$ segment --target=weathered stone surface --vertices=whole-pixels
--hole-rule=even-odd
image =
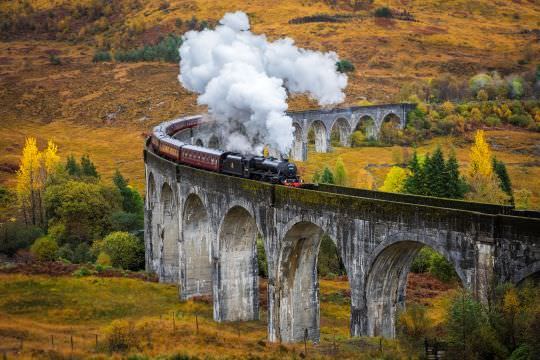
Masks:
[[[481,298],[485,297],[486,285],[490,280],[518,282],[540,269],[540,221],[534,213],[527,213],[528,217],[513,216],[520,214],[508,207],[396,194],[388,194],[326,185],[310,189],[295,189],[218,174],[175,164],[148,151],[144,153],[147,184],[145,230],[146,262],[147,270],[156,272],[163,282],[179,282],[181,298],[205,294],[213,295],[215,321],[258,319],[258,284],[255,240],[258,233],[263,237],[268,264],[268,340],[289,342],[302,340],[306,330],[309,339],[317,341],[319,337],[319,302],[316,266],[321,234],[327,233],[335,242],[347,272],[351,289],[351,335],[380,335],[390,337],[395,335],[395,312],[404,305],[406,277],[412,258],[423,245],[432,247],[452,263],[464,286]]]

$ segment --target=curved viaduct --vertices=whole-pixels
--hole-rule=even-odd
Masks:
[[[401,129],[405,128],[408,112],[414,109],[417,105],[408,103],[401,103],[397,104],[391,104],[364,106],[357,106],[346,108],[337,108],[325,110],[314,110],[291,112],[286,113],[293,119],[292,124],[294,128],[294,140],[291,152],[291,159],[303,161],[307,160],[308,134],[312,128],[315,138],[315,152],[331,152],[331,137],[332,131],[336,131],[339,136],[339,141],[342,146],[349,146],[351,133],[359,127],[365,125],[369,125],[368,136],[378,138],[383,123],[393,118],[399,120],[399,125]],[[188,134],[183,134],[185,141],[190,141],[195,145],[216,148],[225,142],[214,132],[211,124],[205,124],[198,129],[194,129]]]
[[[181,299],[211,294],[215,321],[234,321],[259,319],[259,302],[256,239],[262,237],[268,262],[268,336],[270,341],[294,342],[302,340],[307,329],[308,339],[319,341],[319,299],[317,273],[317,257],[322,234],[326,233],[333,239],[346,269],[351,290],[350,335],[379,335],[390,337],[395,336],[394,315],[405,303],[406,278],[411,261],[422,246],[427,245],[444,255],[453,265],[463,285],[480,298],[485,298],[490,280],[518,282],[540,270],[540,220],[537,213],[516,211],[509,207],[399,194],[394,194],[325,185],[313,186],[309,189],[296,189],[228,176],[176,164],[158,156],[148,148],[144,152],[146,179],[145,230],[146,270],[156,272],[161,282],[179,283]]]

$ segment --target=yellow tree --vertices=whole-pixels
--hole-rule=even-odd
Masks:
[[[343,161],[341,157],[338,157],[338,158],[335,165],[335,173],[334,171],[335,177],[335,184],[338,185],[345,186],[347,181],[347,175],[345,167]]]
[[[493,174],[492,163],[492,159],[491,152],[489,146],[485,140],[484,134],[484,130],[478,130],[475,135],[475,142],[471,148],[470,158],[469,175],[473,177],[476,173],[487,177]]]
[[[492,162],[492,156],[489,146],[485,140],[484,133],[482,130],[478,130],[475,135],[475,142],[471,148],[469,169],[468,174],[468,181],[470,188],[470,192],[465,196],[469,200],[499,204],[509,203],[510,197],[501,190],[499,183],[493,171]]]
[[[54,172],[60,161],[57,151],[57,146],[49,139],[47,148],[44,152],[40,152],[37,146],[35,138],[30,137],[26,139],[25,145],[19,169],[17,173],[17,193],[19,202],[24,214],[26,223],[30,222],[34,225],[44,225],[43,192],[49,175]]]
[[[406,179],[408,175],[408,171],[400,167],[393,166],[390,170],[385,179],[383,185],[378,189],[381,191],[398,193],[404,191],[404,187]]]
[[[37,222],[36,205],[36,193],[38,190],[39,185],[40,165],[41,155],[37,147],[35,138],[30,137],[26,139],[19,169],[17,173],[17,186],[16,188],[18,200],[24,214],[26,223],[30,221],[34,226]]]

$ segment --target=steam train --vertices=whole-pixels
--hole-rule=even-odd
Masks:
[[[251,155],[244,155],[233,152],[210,149],[185,143],[173,137],[180,131],[191,129],[201,124],[203,120],[200,116],[193,116],[174,120],[160,124],[153,129],[150,140],[151,147],[155,153],[175,162],[219,173],[294,187],[300,187],[302,183],[297,174],[296,165],[285,160],[280,160],[270,157]]]

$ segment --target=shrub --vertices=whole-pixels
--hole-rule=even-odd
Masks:
[[[336,63],[336,65],[337,71],[342,73],[353,72],[355,69],[354,65],[348,60],[341,60]]]
[[[32,246],[31,249],[32,254],[40,261],[53,261],[57,259],[57,253],[59,249],[57,244],[55,240],[48,236],[44,236],[37,239]]]
[[[455,278],[455,272],[453,267],[451,263],[443,256],[436,252],[431,259],[431,263],[429,269],[430,273],[434,276],[440,280],[444,282],[449,282]]]
[[[59,57],[58,56],[54,54],[50,54],[49,57],[49,61],[51,65],[61,65],[61,61]]]
[[[86,243],[82,243],[78,245],[77,246],[73,253],[73,262],[81,264],[83,263],[87,263],[92,262],[93,258],[90,252],[90,248],[88,244]]]
[[[72,275],[76,277],[80,277],[89,276],[94,274],[94,272],[84,266],[80,268],[72,273]]]
[[[112,57],[110,53],[107,51],[97,51],[94,55],[92,62],[108,62],[112,61]]]
[[[532,125],[533,121],[529,114],[517,114],[509,117],[509,123],[516,126],[523,127],[527,127],[531,125]]]
[[[454,269],[452,265],[445,257],[429,247],[423,247],[416,256],[411,265],[411,271],[417,273],[423,273],[428,272],[438,279],[444,282],[448,282],[457,277]]]
[[[135,236],[125,232],[114,232],[103,238],[103,251],[110,256],[111,262],[113,266],[131,270],[138,270],[144,262],[144,248],[140,241]]]
[[[0,252],[9,256],[13,256],[19,250],[28,248],[34,241],[36,239],[44,235],[43,231],[41,228],[33,226],[26,226],[23,224],[16,222],[7,222],[9,223],[0,224]]]
[[[137,332],[135,326],[132,322],[128,322],[124,320],[114,320],[105,330],[106,344],[108,352],[126,352],[131,349],[136,347],[139,345],[139,341]]]
[[[423,247],[416,256],[411,265],[410,270],[415,273],[424,273],[428,271],[430,266],[431,260],[431,256],[433,252],[432,248],[427,247]]]
[[[501,121],[498,117],[494,115],[491,115],[484,119],[484,122],[486,125],[491,127],[500,126],[502,122]]]
[[[114,57],[116,61],[121,62],[155,61],[162,61],[174,63],[178,62],[180,59],[178,50],[182,42],[182,38],[173,34],[172,33],[155,45],[147,45],[143,47],[131,50],[121,51],[115,52]]]
[[[358,147],[362,146],[362,145],[366,139],[365,135],[360,131],[354,131],[351,135],[351,146],[354,147]]]
[[[9,204],[14,200],[15,196],[11,191],[3,186],[0,185],[0,206],[4,206]]]
[[[96,262],[97,265],[104,266],[111,266],[112,263],[111,260],[110,256],[106,253],[105,252],[101,252],[98,256]]]
[[[67,260],[70,262],[74,261],[73,260],[74,254],[73,250],[70,245],[71,244],[64,244],[64,245],[60,247],[57,253],[59,259],[63,260]]]
[[[385,6],[384,7],[380,7],[375,10],[374,15],[375,17],[386,18],[391,18],[392,16],[392,12],[390,8]]]

